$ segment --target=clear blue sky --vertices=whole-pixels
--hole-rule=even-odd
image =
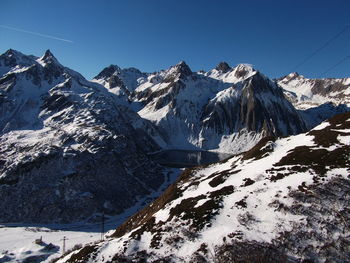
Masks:
[[[43,0],[1,0],[0,25],[52,36],[73,41],[73,43],[17,31],[0,26],[0,54],[11,48],[40,57],[46,49],[50,49],[62,64],[82,73],[86,78],[92,78],[106,66],[116,64],[122,67],[136,67],[145,72],[151,72],[166,68],[184,59],[194,71],[201,69],[208,70],[216,66],[219,61],[226,61],[232,65],[240,63],[249,63],[270,77],[275,78],[289,73],[301,62],[350,24],[350,0],[264,0],[237,1],[231,0],[122,0],[68,0],[53,1]],[[316,77],[350,54],[350,28],[321,50],[295,71],[308,77]],[[350,77],[350,57],[322,77]]]

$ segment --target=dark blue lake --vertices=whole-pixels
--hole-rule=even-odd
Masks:
[[[183,150],[165,150],[158,152],[150,155],[153,160],[158,163],[165,166],[172,167],[182,168],[187,167],[192,167],[202,165],[207,165],[213,163],[218,162],[227,158],[231,156],[230,154],[213,152],[207,151]]]

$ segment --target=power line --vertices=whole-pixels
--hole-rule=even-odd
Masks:
[[[350,55],[346,56],[339,61],[334,65],[325,71],[319,76],[321,77],[325,75],[325,74],[329,72],[335,68],[339,65],[346,61],[346,60],[350,58]]]
[[[350,29],[350,25],[349,25],[344,28],[344,29],[339,32],[325,43],[320,47],[317,49],[303,60],[292,69],[291,72],[295,72],[299,67],[303,65],[316,55],[318,53],[329,45],[335,40],[339,37],[344,33]]]

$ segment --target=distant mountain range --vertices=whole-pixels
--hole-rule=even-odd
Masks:
[[[186,149],[213,150],[232,154],[236,154],[252,149],[262,138],[293,135],[305,132],[331,116],[349,111],[350,79],[333,79],[311,80],[292,74],[278,80],[271,80],[250,65],[241,64],[232,68],[223,61],[214,69],[207,72],[193,72],[184,61],[168,69],[153,73],[144,73],[134,68],[123,69],[114,65],[105,68],[91,81],[86,80],[81,74],[61,65],[49,50],[41,57],[26,55],[14,50],[9,50],[0,56],[0,200],[0,222],[68,222],[90,218],[103,212],[117,214],[166,184],[167,169],[150,160],[149,154],[163,149]]]
[[[114,65],[107,67],[92,80],[101,84],[120,98],[121,102],[136,110],[141,117],[150,121],[158,128],[165,143],[161,147],[189,149],[202,149],[236,153],[250,149],[262,138],[269,135],[278,136],[284,136],[299,133],[311,128],[335,114],[348,111],[350,103],[350,79],[334,79],[308,80],[296,82],[290,82],[290,75],[277,81],[271,80],[249,65],[241,64],[233,68],[223,61],[216,68],[207,72],[193,72],[184,61],[166,70],[150,74],[141,72],[134,68],[122,69]],[[308,91],[307,95],[301,95],[302,91]],[[326,92],[337,90],[336,97],[333,92]]]

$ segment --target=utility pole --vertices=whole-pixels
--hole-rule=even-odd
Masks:
[[[66,240],[68,240],[65,235],[62,240],[61,238],[61,241],[63,241],[63,250],[62,248],[63,252],[62,254],[66,253],[65,252],[66,244]]]
[[[104,239],[104,231],[105,233],[104,229],[104,225],[105,221],[104,223],[105,219],[104,212],[103,210],[102,215],[101,230],[101,241],[105,240]]]

